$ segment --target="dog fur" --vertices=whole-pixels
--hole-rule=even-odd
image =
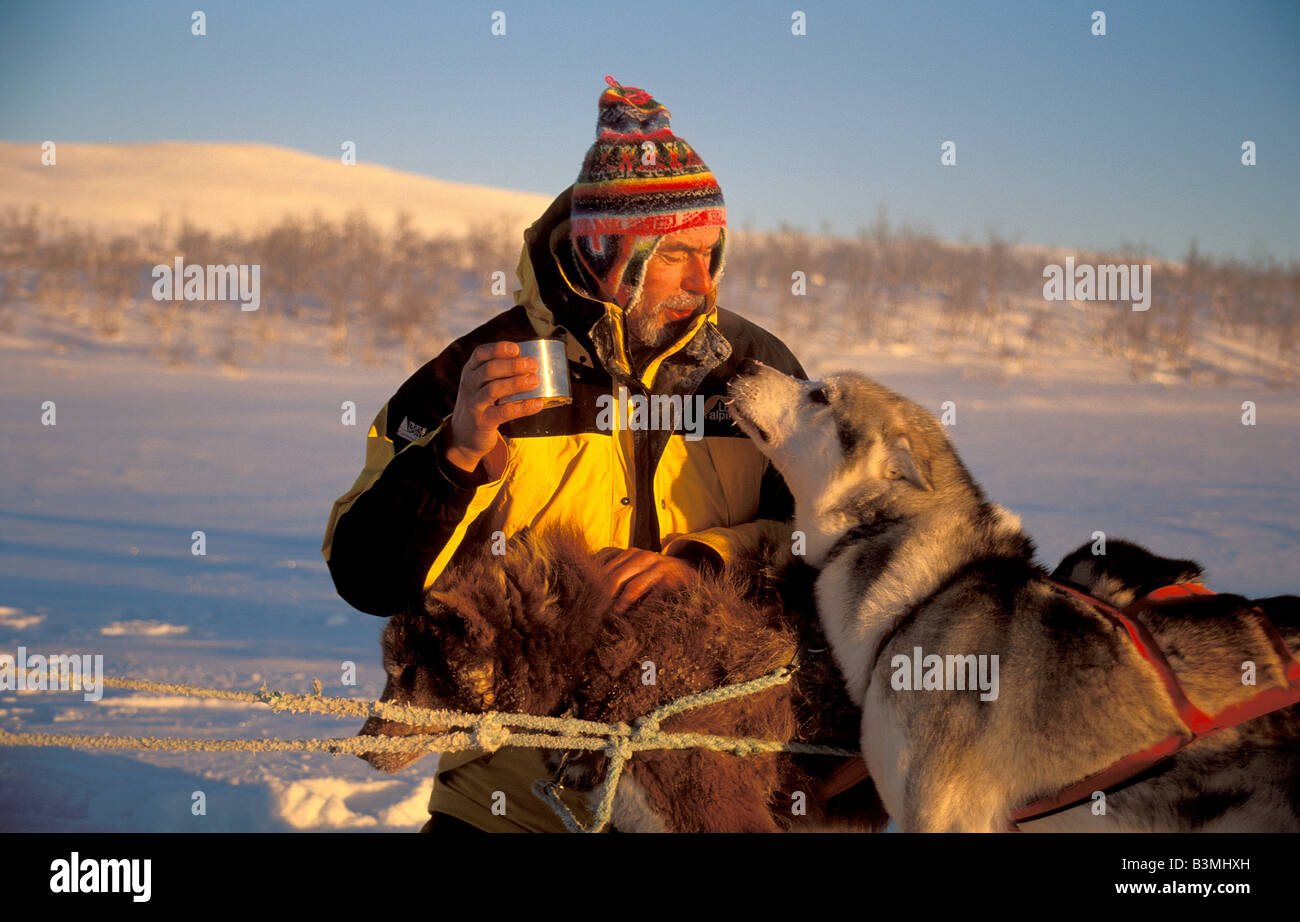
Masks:
[[[578,530],[564,523],[512,535],[502,556],[474,550],[458,557],[426,594],[425,610],[392,616],[381,635],[388,679],[382,701],[478,712],[493,710],[626,723],[677,697],[765,675],[799,659],[793,682],[753,695],[687,712],[663,721],[663,730],[832,743],[854,748],[860,714],[848,699],[810,608],[812,570],[770,546],[716,575],[701,575],[680,591],[651,590],[621,616],[613,615],[611,589]],[[615,801],[612,825],[620,831],[776,832],[795,828],[880,829],[887,821],[869,781],[821,806],[814,795],[819,781],[844,760],[823,756],[739,755],[695,749],[638,752],[627,765]],[[566,770],[565,781],[590,785],[604,756],[577,758]],[[402,735],[438,731],[370,718],[361,733]],[[366,753],[361,756],[385,771],[398,771],[420,754]],[[795,791],[806,794],[807,816],[791,814]],[[655,663],[655,684],[642,683],[645,661]]]
[[[1105,543],[1105,554],[1094,554],[1091,544],[1085,543],[1062,559],[1052,574],[1053,579],[1071,583],[1084,589],[1094,596],[1118,608],[1123,608],[1162,586],[1203,582],[1204,569],[1194,561],[1160,557],[1138,544],[1120,539],[1110,539]]]
[[[849,372],[801,382],[751,360],[730,385],[731,414],[781,472],[796,500],[795,528],[807,536],[807,562],[820,571],[814,587],[819,616],[853,700],[863,706],[862,751],[885,806],[902,831],[1003,831],[1014,812],[1182,729],[1157,674],[1118,630],[1092,606],[1049,585],[1017,517],[986,499],[933,414],[864,376]],[[1085,804],[1021,826],[1028,830],[1127,831],[1300,831],[1300,707],[1291,707],[1199,740],[1132,783],[1108,793],[1103,815]],[[1149,608],[1140,616],[1168,657],[1191,701],[1210,714],[1255,692],[1241,683],[1243,661],[1257,663],[1259,686],[1284,683],[1281,662],[1247,611],[1259,603],[1293,650],[1300,646],[1300,600],[1293,595],[1254,602],[1221,594],[1181,606]],[[895,657],[905,659],[917,649],[942,656],[998,655],[1001,689],[995,701],[958,689],[894,690]],[[1080,558],[1066,559],[1070,570],[1117,602],[1129,599],[1149,583],[1200,572],[1186,560],[1125,573],[1119,556],[1113,573]]]

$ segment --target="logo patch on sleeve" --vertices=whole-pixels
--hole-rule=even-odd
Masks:
[[[706,400],[704,407],[704,418],[712,422],[722,424],[729,424],[733,421],[731,415],[722,395],[714,395]]]
[[[703,437],[745,438],[744,433],[736,426],[722,395],[712,395],[705,400],[703,410],[702,430]]]
[[[408,417],[404,417],[397,431],[397,435],[412,442],[417,440],[427,434],[428,429],[413,422]]]

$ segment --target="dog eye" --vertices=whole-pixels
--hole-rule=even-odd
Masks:
[[[824,389],[820,387],[808,393],[808,398],[812,403],[826,404],[830,404]]]

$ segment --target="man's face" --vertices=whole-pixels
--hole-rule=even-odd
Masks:
[[[626,312],[628,330],[643,348],[660,348],[680,334],[692,317],[704,308],[706,296],[713,286],[709,271],[713,249],[719,241],[721,229],[715,226],[689,229],[664,236],[646,268],[642,290]]]

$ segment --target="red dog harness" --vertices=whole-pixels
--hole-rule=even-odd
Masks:
[[[1252,697],[1209,716],[1190,702],[1165,657],[1145,627],[1130,615],[1152,604],[1173,598],[1216,594],[1199,583],[1165,585],[1129,605],[1123,611],[1072,586],[1048,579],[1049,584],[1086,602],[1124,630],[1144,660],[1154,669],[1186,729],[1141,751],[1128,756],[1052,795],[1027,804],[1012,815],[1010,831],[1019,831],[1015,825],[1089,800],[1093,791],[1109,789],[1137,775],[1203,737],[1300,702],[1300,663],[1294,658],[1277,629],[1257,605],[1250,609],[1283,665],[1287,685],[1260,690]],[[870,777],[865,762],[859,759],[838,767],[824,783],[818,793],[824,802]]]
[[[1120,759],[1112,765],[1069,786],[1057,794],[1040,799],[1017,810],[1011,817],[1011,830],[1018,831],[1016,824],[1089,800],[1092,792],[1110,788],[1139,774],[1157,763],[1174,755],[1198,739],[1300,702],[1300,666],[1273,624],[1257,605],[1249,609],[1283,665],[1287,685],[1259,690],[1253,697],[1208,715],[1191,703],[1166,659],[1145,627],[1131,615],[1162,600],[1197,595],[1215,595],[1212,591],[1198,583],[1174,584],[1159,588],[1121,610],[1072,586],[1048,579],[1050,584],[1086,602],[1125,630],[1141,656],[1154,669],[1185,728],[1148,748]]]

